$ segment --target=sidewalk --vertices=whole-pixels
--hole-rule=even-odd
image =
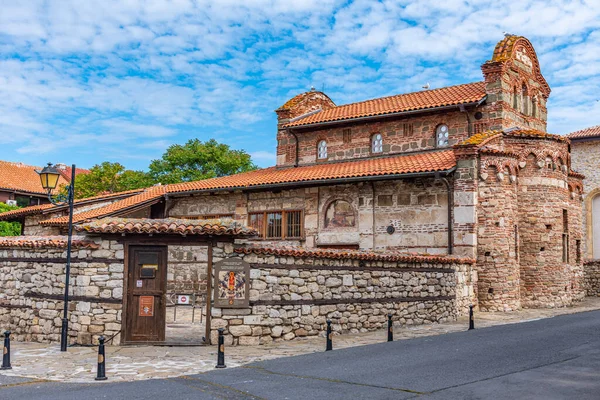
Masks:
[[[174,377],[202,373],[213,369],[216,363],[216,346],[188,347],[169,347],[147,346],[125,347],[106,347],[106,357],[108,382],[128,381]],[[70,347],[66,353],[60,353],[58,344],[48,344],[11,342],[11,349],[13,370],[0,371],[1,375],[26,377],[35,379],[68,382],[80,382],[93,383],[96,372],[97,347]],[[268,345],[252,347],[229,347],[225,349],[227,367],[234,367],[257,361],[323,351],[325,347],[324,337],[312,337],[283,342],[275,342]],[[560,315],[596,310],[600,310],[600,297],[587,298],[573,308],[523,310],[513,313],[475,313],[475,328],[523,322]],[[462,318],[455,322],[405,327],[394,326],[394,339],[399,340],[467,330],[468,325],[467,318]],[[335,349],[378,343],[387,340],[387,331],[380,331],[358,334],[334,336],[333,343]]]

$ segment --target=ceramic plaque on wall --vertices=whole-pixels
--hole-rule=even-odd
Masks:
[[[238,258],[231,258],[222,260],[214,264],[214,306],[220,308],[242,308],[249,307],[249,283],[250,265],[246,262]]]

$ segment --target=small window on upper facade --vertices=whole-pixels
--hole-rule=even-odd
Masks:
[[[378,133],[379,134],[374,134],[372,137],[372,147],[371,149],[372,153],[380,153],[384,150],[383,149],[382,135]]]
[[[444,124],[440,125],[436,128],[436,143],[437,147],[441,147],[446,146],[449,144],[449,133],[448,126]]]
[[[325,140],[321,140],[318,144],[318,159],[326,159],[328,155],[327,154],[327,144]]]

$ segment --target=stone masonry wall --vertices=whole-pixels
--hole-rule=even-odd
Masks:
[[[436,127],[441,124],[446,124],[449,129],[449,146],[468,138],[467,118],[464,112],[456,110],[406,118],[390,119],[385,120],[350,124],[333,127],[301,131],[297,134],[300,146],[299,151],[299,165],[330,161],[349,160],[358,158],[385,155],[389,155],[436,148]],[[381,134],[383,141],[383,152],[374,154],[371,151],[371,138],[376,133]],[[326,160],[317,160],[317,145],[320,140],[326,140],[328,156]],[[486,124],[485,117],[475,123],[482,125]],[[344,133],[350,130],[350,140],[345,139]],[[469,119],[474,120],[474,116],[471,111]]]
[[[304,217],[304,238],[300,240],[254,240],[264,245],[301,245],[306,248],[330,245],[356,246],[361,249],[403,249],[412,252],[434,254],[446,254],[448,243],[448,192],[444,184],[431,178],[412,179],[365,183],[284,190],[277,192],[266,191],[246,194],[236,193],[192,196],[174,200],[168,215],[180,218],[230,214],[240,223],[248,224],[248,213],[256,212],[288,210],[302,210]],[[351,205],[354,216],[354,226],[326,226],[325,220],[328,208],[335,200],[342,200]],[[386,232],[389,225],[394,227],[394,233]],[[472,235],[468,240],[473,241]]]
[[[168,245],[167,292],[168,302],[176,302],[175,295],[196,295],[196,302],[201,303],[206,301],[207,288],[208,246],[203,246]]]
[[[16,340],[46,342],[60,340],[65,276],[66,251],[62,249],[48,248],[13,248],[15,249],[0,249],[0,328],[11,330]],[[100,335],[110,337],[120,332],[123,289],[123,246],[113,241],[104,241],[96,239],[99,249],[74,249],[71,267],[69,314],[69,343],[89,344],[96,341]],[[121,336],[117,334],[112,343],[118,344]]]
[[[585,175],[584,184],[583,225],[583,230],[585,238],[583,245],[583,253],[587,259],[600,258],[600,248],[595,251],[599,254],[594,254],[592,222],[593,218],[600,219],[600,215],[593,215],[592,210],[592,200],[600,194],[600,170],[597,165],[600,165],[600,140],[587,140],[583,141],[577,140],[572,141],[571,146],[572,168],[576,171]]]
[[[392,314],[395,324],[410,325],[435,323],[453,319],[468,312],[468,305],[477,303],[474,291],[477,280],[476,272],[471,268],[472,261],[461,259],[444,262],[426,260],[411,262],[362,261],[352,259],[331,259],[319,257],[302,257],[250,254],[227,254],[225,249],[215,248],[215,262],[224,256],[241,257],[251,265],[250,280],[250,307],[241,309],[212,308],[211,341],[216,344],[217,328],[225,328],[225,339],[227,344],[242,345],[254,345],[270,343],[275,340],[290,340],[297,337],[320,335],[326,330],[326,319],[332,320],[333,331],[337,333],[348,332],[356,333],[379,329],[385,327],[388,312]]]
[[[600,296],[600,260],[587,260],[584,264],[584,282],[585,292],[587,296]]]

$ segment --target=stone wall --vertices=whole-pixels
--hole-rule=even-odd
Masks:
[[[248,213],[256,212],[290,210],[303,210],[304,237],[300,240],[257,240],[263,245],[288,245],[312,248],[319,246],[351,246],[363,249],[384,249],[393,250],[402,249],[419,253],[446,254],[448,245],[448,191],[444,183],[431,177],[417,179],[395,180],[381,182],[340,185],[284,190],[276,192],[268,191],[245,194],[237,193],[192,196],[174,200],[168,215],[182,218],[209,215],[233,215],[239,223],[248,224]],[[350,219],[344,223],[328,224],[335,201],[347,202]],[[388,233],[388,226],[394,227],[393,233]],[[465,210],[474,214],[472,207]],[[471,236],[467,240],[474,241]]]
[[[389,155],[436,148],[436,128],[441,124],[447,125],[449,129],[449,146],[458,143],[469,136],[466,114],[456,110],[406,118],[358,123],[327,128],[307,130],[298,133],[299,143],[299,165],[331,161],[348,160],[377,155]],[[383,153],[372,154],[371,149],[371,138],[376,133],[381,134],[383,141]],[[328,156],[327,160],[317,160],[317,145],[320,140],[326,140]],[[350,130],[350,140],[348,140],[347,130]],[[470,119],[474,120],[474,115],[470,115]],[[483,119],[477,123],[485,123]]]
[[[207,285],[208,247],[203,246],[168,245],[167,291],[168,301],[176,302],[174,295],[186,295],[190,296],[195,293],[198,304],[206,300]]]
[[[388,256],[371,255],[369,260],[361,260],[349,253],[341,258],[331,258],[332,251],[325,251],[303,254],[304,250],[297,250],[297,255],[293,256],[295,250],[283,250],[278,254],[260,254],[260,250],[238,249],[233,255],[222,249],[215,249],[215,261],[224,256],[241,257],[251,265],[250,278],[250,307],[237,309],[212,308],[211,341],[216,344],[217,329],[225,328],[225,339],[228,344],[253,345],[270,343],[274,340],[290,340],[297,337],[320,335],[326,328],[326,320],[331,319],[334,332],[363,332],[384,328],[389,312],[396,324],[409,325],[436,323],[451,320],[468,312],[468,305],[477,303],[474,288],[477,283],[477,274],[471,266],[475,260],[437,257],[400,257],[394,261]]]
[[[592,221],[600,219],[600,215],[593,215],[592,201],[600,194],[600,170],[597,165],[600,165],[600,140],[595,138],[588,140],[572,140],[571,146],[572,168],[576,171],[585,175],[584,184],[583,225],[583,230],[585,238],[583,251],[587,259],[600,258],[600,240],[596,240],[597,247],[594,254],[594,234]],[[596,235],[600,234],[597,230]]]
[[[16,340],[46,342],[60,340],[65,276],[66,252],[63,248],[16,248],[0,249],[0,327],[11,330]],[[71,266],[69,316],[69,343],[89,344],[96,341],[100,335],[110,337],[120,332],[123,289],[123,246],[113,241],[103,241],[97,238],[90,246],[80,247],[75,244]],[[118,344],[121,336],[117,334],[112,343]]]
[[[585,292],[587,296],[600,296],[600,260],[586,260],[584,264],[584,282]]]

